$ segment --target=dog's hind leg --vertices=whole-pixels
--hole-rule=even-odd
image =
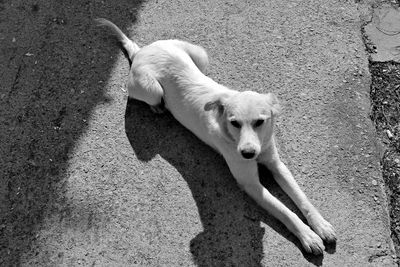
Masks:
[[[148,104],[153,112],[158,114],[162,113],[166,111],[165,104],[163,99],[164,91],[161,85],[156,78],[151,75],[147,73],[131,72],[129,76],[127,85],[129,97],[142,101]]]
[[[207,53],[204,48],[201,47],[187,42],[181,42],[181,46],[184,51],[189,55],[195,64],[200,70],[204,74],[207,67],[209,62]]]

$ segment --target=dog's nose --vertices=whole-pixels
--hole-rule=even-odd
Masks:
[[[246,159],[252,159],[255,155],[255,150],[253,149],[245,149],[241,151],[242,156]]]

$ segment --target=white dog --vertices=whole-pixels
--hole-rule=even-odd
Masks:
[[[333,244],[336,240],[334,230],[330,223],[325,220],[307,198],[294,179],[291,173],[279,157],[273,134],[274,118],[279,112],[280,107],[277,99],[272,93],[264,94],[248,91],[241,92],[229,89],[221,85],[204,75],[204,71],[208,63],[208,58],[204,48],[179,40],[161,40],[141,48],[131,40],[113,23],[104,19],[97,19],[98,24],[109,27],[118,39],[127,53],[132,63],[127,85],[130,97],[146,102],[156,112],[162,112],[164,105],[179,122],[210,146],[223,155],[233,175],[240,187],[252,197],[257,203],[282,222],[301,242],[307,253],[321,254],[325,248],[323,241]],[[277,182],[295,203],[308,221],[309,226],[271,194],[259,181],[257,162],[265,165],[273,174]]]

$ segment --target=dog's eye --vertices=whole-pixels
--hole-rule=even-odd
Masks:
[[[241,125],[237,122],[239,121],[233,120],[229,122],[232,124],[231,125],[236,128],[241,128]]]
[[[264,122],[264,120],[260,119],[258,120],[254,123],[254,127],[258,127],[262,125]]]

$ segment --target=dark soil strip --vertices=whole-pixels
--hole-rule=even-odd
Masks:
[[[369,66],[372,80],[370,90],[371,106],[371,118],[376,128],[377,132],[385,147],[385,151],[381,160],[382,170],[389,202],[389,210],[391,221],[391,236],[394,242],[397,256],[400,260],[400,63],[388,62],[381,63],[375,62],[370,62]]]

